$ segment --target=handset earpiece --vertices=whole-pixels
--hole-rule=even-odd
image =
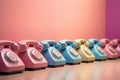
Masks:
[[[74,41],[72,41],[72,48],[76,49],[77,48],[79,44],[78,44]]]
[[[90,48],[92,48],[94,46],[95,42],[95,40],[93,39],[89,39],[88,41],[90,44]]]
[[[88,47],[90,47],[91,46],[89,41],[86,41],[85,45]]]
[[[98,46],[102,46],[104,44],[100,41],[96,41],[98,42],[96,43]]]
[[[58,50],[60,50],[64,49],[63,43],[62,45],[60,42],[57,42],[56,46],[54,47]]]
[[[78,40],[74,40],[74,41],[76,44],[76,49],[79,49],[81,45],[80,41]]]
[[[100,40],[102,43],[101,47],[105,47],[107,43],[108,45],[110,42],[110,40],[108,39],[100,39]]]
[[[25,52],[27,48],[27,45],[18,43],[18,44],[20,47],[19,52]]]
[[[76,48],[77,46],[77,45],[74,41],[70,40],[62,40],[59,42],[67,46],[71,46],[72,48]]]
[[[110,45],[114,47],[117,47],[119,43],[119,40],[118,39],[114,39],[110,41]]]
[[[49,49],[49,45],[46,41],[42,41],[40,42],[43,46],[42,52],[43,51],[47,51],[48,47]]]
[[[20,48],[20,46],[16,43],[15,42],[13,46],[11,46],[11,49],[15,52],[19,52]]]
[[[44,50],[43,49],[43,45],[42,44],[38,42],[38,43],[39,44],[35,45],[36,49],[38,49],[40,51]]]
[[[62,40],[58,42],[57,45],[58,46],[60,47],[60,50],[64,50],[67,46],[66,42],[64,41],[66,40]]]

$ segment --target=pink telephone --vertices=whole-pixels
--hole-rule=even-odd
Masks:
[[[19,49],[19,45],[16,43],[11,41],[5,40],[0,40],[0,73],[9,73],[20,72],[24,70],[25,68],[25,66],[21,59],[17,56],[18,51]]]
[[[118,54],[113,47],[112,47],[109,39],[103,39],[99,40],[103,43],[102,47],[103,49],[106,53],[108,58],[111,59],[118,58]]]
[[[110,43],[112,47],[113,45],[113,47],[116,51],[117,52],[119,57],[120,57],[120,40],[118,39],[113,39]]]
[[[41,45],[38,41],[30,40],[24,40],[17,43],[20,45],[20,49],[19,54],[18,54],[20,58],[21,58],[25,65],[25,68],[28,69],[32,70],[41,68],[45,68],[49,65],[48,64],[45,58],[43,57],[41,52],[43,48],[42,43]]]

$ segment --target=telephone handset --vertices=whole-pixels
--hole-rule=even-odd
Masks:
[[[81,57],[77,51],[74,49],[78,47],[77,46],[76,42],[75,42],[71,40],[62,40],[58,42],[57,45],[58,46],[60,46],[60,49],[59,49],[64,57],[65,57],[66,61],[67,64],[71,64],[80,63],[82,61]]]
[[[89,54],[93,53],[89,50],[88,46],[89,48],[90,44],[88,41],[87,41],[83,39],[77,39],[76,42],[80,44],[80,48],[84,49],[82,50],[84,51],[88,54]]]
[[[26,51],[27,48],[32,47],[36,48],[37,50],[41,51],[43,47],[38,41],[32,40],[22,40],[24,41],[20,41],[18,44],[20,45],[20,52],[22,52]]]
[[[5,49],[9,49],[5,51],[4,52],[4,56],[7,61],[12,64],[18,63],[18,58],[16,54],[14,54],[16,53],[12,51],[18,51],[19,50],[19,46],[14,42],[10,41],[5,40],[7,41],[3,40],[3,42],[1,39],[0,44],[1,50]]]
[[[18,42],[18,43],[20,47],[19,54],[18,54],[21,59],[22,59],[26,66],[24,67],[34,69],[39,68],[43,68],[47,67],[47,62],[45,58],[43,57],[41,52],[43,48],[42,43],[41,45],[38,41],[32,40],[25,40]],[[43,63],[46,65],[41,64]],[[34,66],[35,65],[37,66]]]
[[[61,46],[61,48],[65,47],[64,48],[65,50],[68,46],[69,48],[69,50],[72,55],[76,57],[79,55],[77,51],[75,49],[77,45],[74,41],[68,40],[62,40],[58,42]],[[64,45],[65,45],[66,46],[64,46]],[[61,50],[62,50],[63,49],[61,49]]]
[[[100,40],[103,44],[102,43],[102,47],[106,53],[108,58],[118,58],[118,54],[114,49],[112,45],[112,44],[111,40],[107,39],[102,39]]]
[[[41,41],[41,43],[43,46],[43,50],[42,51],[45,58],[47,59],[49,67],[50,66],[62,66],[67,63],[66,62],[66,61],[62,55],[58,50],[60,49],[60,46],[57,46],[57,42],[56,42],[52,40],[43,40],[45,41]]]
[[[19,45],[16,43],[12,41],[6,40],[0,40],[0,50],[1,56],[0,57],[1,61],[0,59],[1,66],[4,68],[1,69],[0,67],[0,72],[14,72],[15,67],[16,69],[16,71],[20,71],[24,70],[24,64],[21,60],[17,55],[19,50]],[[7,71],[7,69],[11,69],[9,68],[13,69],[11,71]],[[13,68],[11,68],[12,65]],[[5,64],[2,64],[3,63]]]
[[[11,49],[13,51],[18,51],[19,49],[19,45],[16,43],[12,41],[6,40],[0,40],[0,49],[7,48]]]
[[[83,39],[76,39],[75,42],[76,42],[78,46],[77,45],[76,49],[81,56],[82,56],[83,61],[88,61],[86,62],[90,61],[94,61],[95,59],[95,57],[89,48],[90,47],[90,43],[87,41]]]

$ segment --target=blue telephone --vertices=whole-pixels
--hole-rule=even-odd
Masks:
[[[91,39],[87,40],[90,42],[90,48],[93,53],[95,56],[96,60],[106,60],[107,58],[107,56],[103,49],[101,48],[102,44],[102,42],[96,39]]]
[[[79,54],[75,49],[77,46],[78,45],[74,42],[70,40],[61,40],[61,42],[60,40],[57,44],[58,49],[60,46],[61,47],[60,51],[66,60],[66,63],[69,64],[79,64],[82,60],[81,56]],[[58,46],[59,46],[59,47],[58,47]]]
[[[66,60],[65,59],[62,55],[56,48],[57,43],[55,41],[51,40],[43,40],[45,41],[41,41],[41,43],[43,46],[43,52],[42,50],[43,55],[46,59],[48,62],[48,66],[54,67],[58,66],[62,66],[66,64]],[[58,48],[58,47],[57,46],[57,48]]]

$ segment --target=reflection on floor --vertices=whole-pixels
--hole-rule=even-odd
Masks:
[[[118,60],[114,60],[100,61],[96,61],[93,63],[83,63],[76,65],[66,65],[63,67],[51,68],[47,68],[42,70],[30,71],[24,71],[24,72],[19,74],[5,75],[0,75],[0,80],[120,80],[120,59],[116,59]]]

